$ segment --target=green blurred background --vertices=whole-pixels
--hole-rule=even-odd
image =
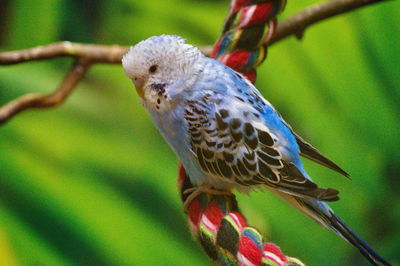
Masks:
[[[0,265],[7,265],[208,265],[212,264],[189,234],[176,186],[177,160],[152,124],[151,120],[140,105],[131,83],[118,65],[96,65],[63,106],[52,110],[24,112],[0,128]],[[352,181],[307,161],[306,166],[311,176],[322,186],[338,188],[341,192],[341,201],[330,204],[343,219],[381,254],[395,264],[400,264],[400,208],[399,191],[400,58],[399,54],[400,34],[399,0],[370,7],[320,23],[306,31],[304,40],[288,39],[271,47],[266,61],[260,69],[257,86],[282,114],[294,129],[350,173]],[[229,5],[229,0],[92,1],[86,0],[0,0],[0,47],[2,51],[31,47],[61,40],[90,43],[131,45],[150,36],[165,33],[182,35],[195,45],[212,44],[218,36]],[[358,251],[333,233],[322,228],[269,193],[254,192],[249,196],[239,196],[239,202],[250,223],[260,229],[267,239],[280,245],[286,254],[300,258],[309,265],[367,265]],[[48,92],[55,88],[70,65],[70,59],[59,59],[0,67],[0,105],[27,92]],[[289,0],[282,19],[316,2]]]

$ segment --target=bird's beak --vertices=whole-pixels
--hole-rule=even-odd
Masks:
[[[134,84],[138,95],[143,99],[144,99],[144,93],[143,89],[144,81],[142,78],[134,77],[132,80]]]

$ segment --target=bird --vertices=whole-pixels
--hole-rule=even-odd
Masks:
[[[335,232],[354,246],[374,265],[390,265],[336,215],[326,202],[339,200],[337,189],[319,187],[306,172],[300,158],[302,156],[348,177],[349,174],[298,135],[281,116],[271,103],[266,100],[253,84],[242,75],[218,61],[203,55],[199,49],[189,44],[181,36],[164,34],[159,36],[153,36],[132,46],[122,59],[123,68],[126,74],[133,82],[143,107],[148,111],[161,134],[182,163],[194,187],[192,197],[188,197],[186,205],[200,193],[220,194],[229,193],[234,189],[243,193],[248,193],[253,190],[266,188],[323,226]]]

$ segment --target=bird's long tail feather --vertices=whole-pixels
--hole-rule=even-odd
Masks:
[[[295,199],[300,205],[299,209],[324,226],[330,229],[339,235],[359,250],[363,256],[367,259],[374,265],[391,265],[386,261],[375,251],[348,226],[332,211],[328,205],[324,202],[313,200],[298,198],[296,197]]]
[[[391,265],[386,261],[375,251],[362,239],[355,233],[337,216],[332,212],[329,218],[329,225],[333,231],[337,233],[349,242],[354,246],[359,249],[363,256],[367,258],[372,264],[377,265]]]
[[[373,265],[391,265],[384,259],[375,251],[363,240],[346,225],[332,210],[325,202],[320,201],[311,199],[303,198],[291,195],[275,190],[270,190],[304,213],[325,227],[333,231],[350,243],[360,251],[362,255],[366,257]]]

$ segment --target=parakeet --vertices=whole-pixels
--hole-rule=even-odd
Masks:
[[[295,133],[274,108],[246,78],[218,61],[205,56],[195,47],[186,43],[185,39],[178,36],[162,35],[151,37],[133,46],[123,58],[122,63],[126,74],[133,82],[144,107],[151,115],[157,127],[181,161],[192,182],[200,191],[221,192],[233,189],[244,192],[259,188],[266,188],[279,196],[319,223],[337,233],[356,247],[373,264],[389,264],[347,226],[325,202],[338,200],[338,191],[330,188],[321,188],[314,183],[304,169],[299,156],[303,156],[347,176],[346,172]]]

